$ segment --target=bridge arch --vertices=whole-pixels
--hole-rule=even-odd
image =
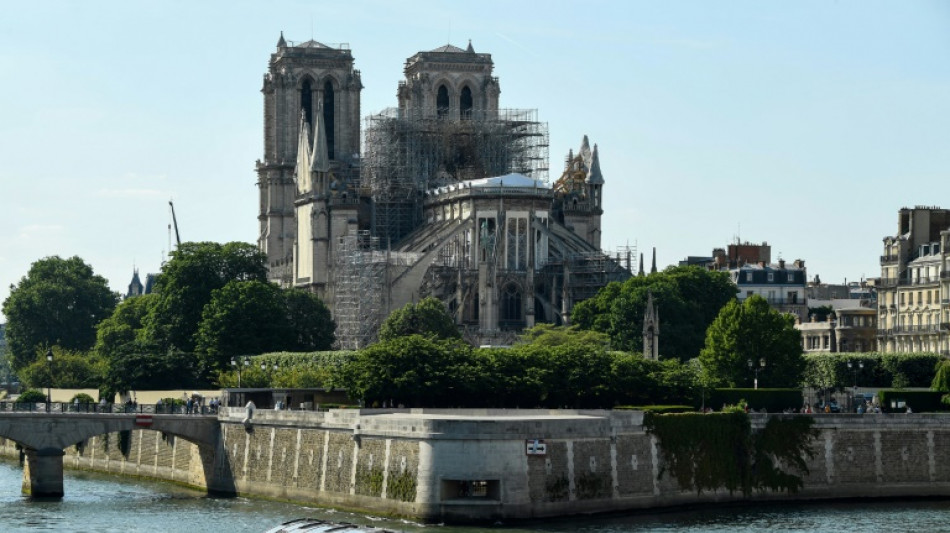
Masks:
[[[146,418],[133,414],[13,412],[0,414],[0,438],[8,439],[20,445],[25,456],[23,491],[37,497],[63,497],[62,475],[64,450],[70,446],[84,442],[96,436],[134,430],[150,430],[183,439],[197,446],[200,453],[205,486],[211,487],[216,476],[216,466],[219,462],[219,423],[216,417],[196,415],[150,415]]]

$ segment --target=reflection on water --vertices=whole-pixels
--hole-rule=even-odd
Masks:
[[[473,533],[477,532],[512,533],[549,533],[574,531],[592,533],[663,532],[738,532],[777,531],[802,532],[904,532],[909,531],[950,532],[950,501],[887,502],[870,500],[862,502],[739,506],[735,505],[713,506],[676,512],[642,513],[619,517],[585,518],[515,527],[500,525],[490,528],[464,528],[433,525],[425,526],[408,522],[247,498],[217,498],[169,484],[142,481],[101,474],[67,471],[64,483],[65,497],[58,501],[32,501],[21,495],[22,469],[14,462],[0,460],[0,532],[43,531],[93,532],[261,532],[291,518],[310,517],[372,525],[406,532]]]

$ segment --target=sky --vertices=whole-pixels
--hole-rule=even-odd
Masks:
[[[603,248],[634,246],[649,260],[654,246],[660,268],[739,240],[770,243],[773,259],[805,260],[809,278],[835,283],[878,276],[883,237],[897,233],[897,210],[908,205],[950,206],[950,2],[905,1],[550,1],[247,1],[42,1],[5,3],[0,31],[0,302],[36,261],[47,256],[80,257],[124,295],[134,270],[157,273],[171,246],[169,200],[173,200],[182,241],[256,242],[259,229],[255,161],[263,156],[262,78],[282,30],[287,40],[349,44],[364,85],[361,99],[363,116],[396,106],[396,91],[406,57],[450,43],[492,55],[501,86],[500,107],[534,109],[550,129],[551,182],[557,179],[568,150],[578,148],[583,134],[599,146],[604,185]]]

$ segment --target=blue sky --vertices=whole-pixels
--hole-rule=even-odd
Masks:
[[[898,208],[921,204],[950,208],[950,3],[914,1],[690,2],[587,1],[583,2],[403,2],[354,0],[346,2],[103,2],[21,2],[5,5],[0,25],[0,279],[0,301],[36,259],[52,255],[81,257],[123,293],[136,265],[142,273],[157,271],[169,246],[169,198],[174,200],[183,240],[256,242],[258,198],[253,162],[262,156],[262,77],[281,30],[289,40],[349,44],[363,77],[362,115],[392,107],[406,57],[449,43],[493,54],[504,108],[536,108],[550,129],[551,180],[585,133],[599,145],[605,184],[604,248],[635,244],[648,258],[655,245],[660,267],[692,255],[704,255],[738,238],[772,244],[773,259],[805,259],[810,275],[832,283],[878,275],[883,236],[895,233]]]

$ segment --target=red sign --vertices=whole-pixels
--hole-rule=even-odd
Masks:
[[[153,420],[151,415],[137,415],[135,420],[135,424],[139,426],[148,426],[152,425]]]

